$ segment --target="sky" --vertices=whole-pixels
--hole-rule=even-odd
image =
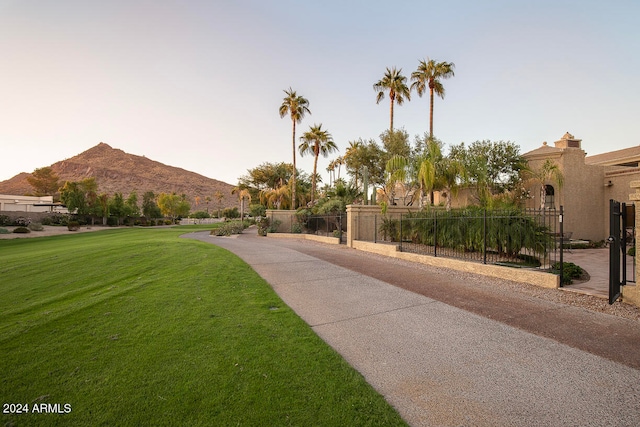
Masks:
[[[340,152],[320,159],[318,169],[328,183],[327,165],[331,159],[343,154],[350,141],[376,139],[389,127],[389,97],[377,104],[373,84],[382,78],[387,67],[399,67],[407,78],[424,58],[455,63],[455,76],[444,81],[445,97],[434,101],[434,135],[448,146],[480,140],[513,141],[523,153],[560,139],[567,131],[580,139],[588,155],[640,145],[640,1],[634,0],[451,0],[447,1],[309,0],[235,0],[183,1],[157,0],[0,0],[0,181],[74,156],[102,142],[118,149],[233,184],[249,170],[265,162],[292,162],[291,119],[277,114],[288,87],[308,99],[311,113],[298,125],[296,139],[313,124],[320,124],[330,132]],[[428,130],[429,98],[412,93],[411,101],[395,108],[394,127],[405,129],[412,139]],[[310,174],[313,169],[313,157],[297,155],[297,167]]]

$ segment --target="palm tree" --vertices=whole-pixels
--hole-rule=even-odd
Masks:
[[[283,118],[287,113],[290,115],[292,122],[292,146],[293,150],[292,195],[292,209],[296,210],[296,181],[296,143],[295,139],[296,127],[296,123],[300,123],[306,114],[311,114],[309,107],[309,101],[295,92],[290,88],[284,91],[287,96],[284,98],[279,110],[280,117]]]
[[[563,186],[564,177],[558,165],[550,159],[546,159],[542,165],[537,169],[533,169],[528,166],[523,170],[523,173],[528,182],[539,187],[540,195],[540,209],[545,209],[546,195],[547,193],[546,184],[551,181],[555,181],[559,187]]]
[[[411,78],[413,82],[411,85],[411,90],[415,89],[421,98],[428,86],[430,97],[430,112],[429,135],[433,137],[433,123],[434,93],[444,99],[445,92],[444,87],[440,79],[445,79],[454,76],[454,72],[455,64],[451,62],[444,62],[436,63],[433,59],[419,61],[418,69],[412,73]]]
[[[314,165],[312,177],[311,202],[313,202],[315,198],[317,174],[317,162],[320,155],[327,157],[329,153],[337,151],[337,147],[330,133],[326,130],[322,129],[322,125],[313,124],[308,131],[304,133],[300,139],[302,142],[299,147],[299,149],[301,156],[308,153],[314,155]]]
[[[245,205],[244,201],[246,197],[251,203],[251,196],[249,190],[245,188],[238,186],[239,187],[235,187],[232,191],[232,194],[237,194],[239,199],[240,208],[241,214],[240,218],[244,221],[244,209]]]
[[[376,83],[373,86],[374,91],[378,92],[376,102],[379,103],[383,98],[384,100],[385,91],[389,91],[390,105],[390,132],[393,132],[394,104],[402,105],[405,100],[410,100],[410,90],[406,83],[407,78],[401,74],[402,69],[398,70],[394,67],[390,70],[387,66],[384,77]]]

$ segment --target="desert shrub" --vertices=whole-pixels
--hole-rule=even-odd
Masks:
[[[16,228],[13,231],[13,233],[17,233],[24,234],[32,232],[26,227],[21,226]]]
[[[561,284],[571,284],[573,279],[578,279],[584,275],[585,271],[580,267],[573,263],[569,262],[563,262],[563,275],[561,278]],[[552,272],[556,274],[560,274],[560,264],[561,263],[557,262],[552,265]]]
[[[264,205],[258,204],[251,204],[249,207],[249,214],[253,217],[264,217],[266,214],[266,208]]]
[[[10,234],[11,232],[5,228],[0,228],[0,234]]]
[[[17,226],[26,227],[31,223],[31,220],[28,218],[24,217],[18,217],[14,220],[14,224]]]
[[[67,225],[68,221],[68,215],[67,215],[55,213],[48,216],[42,218],[41,223],[48,226],[53,225]]]
[[[11,225],[11,220],[9,216],[5,215],[0,215],[0,226],[6,226]]]
[[[204,211],[198,211],[191,213],[189,216],[189,218],[201,219],[210,218],[210,214],[208,212]]]
[[[282,222],[279,220],[272,220],[267,230],[268,233],[276,233],[278,229]]]
[[[43,225],[40,223],[32,223],[27,227],[32,231],[43,231],[44,229]]]
[[[299,223],[294,223],[293,225],[292,223],[291,232],[294,233],[298,233],[296,234],[302,233],[303,229],[303,225]]]
[[[67,225],[69,231],[77,231],[80,229],[80,225],[78,221],[69,221]]]
[[[244,226],[243,222],[239,221],[230,221],[223,224],[210,232],[211,235],[220,236],[229,236],[233,234],[241,234],[245,227]]]
[[[222,211],[222,215],[227,218],[239,218],[240,216],[240,214],[237,207],[233,207],[235,208],[227,208]]]

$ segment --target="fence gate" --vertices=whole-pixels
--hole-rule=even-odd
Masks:
[[[608,238],[610,248],[609,271],[609,304],[613,304],[620,296],[622,286],[626,284],[626,241],[627,213],[626,204],[610,199],[610,235]]]

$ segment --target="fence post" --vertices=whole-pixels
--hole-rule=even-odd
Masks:
[[[437,257],[437,246],[438,240],[437,238],[438,230],[437,223],[438,225],[437,218],[437,211],[434,210],[434,257]]]
[[[483,211],[483,264],[487,264],[487,212],[486,207]]]
[[[564,265],[563,258],[564,244],[563,221],[563,207],[561,204],[560,209],[559,221],[560,233],[560,287],[563,287],[563,279]]]
[[[374,243],[377,243],[377,215],[378,214],[374,215]]]
[[[399,228],[400,230],[400,234],[399,238],[400,242],[399,248],[400,246],[400,252],[402,252],[403,235],[402,230],[402,212],[400,215],[400,224]]]

